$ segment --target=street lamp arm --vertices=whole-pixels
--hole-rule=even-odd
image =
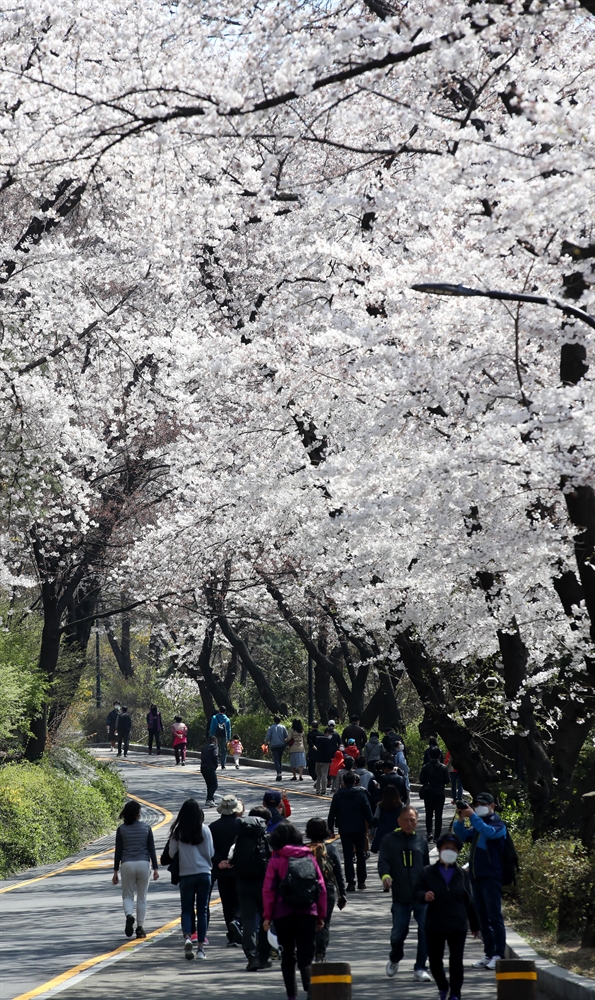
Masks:
[[[465,286],[445,283],[418,283],[411,286],[413,290],[430,294],[457,296],[467,296],[484,297],[496,300],[507,301],[525,302],[553,307],[561,311],[566,315],[571,316],[585,323],[595,330],[595,318],[584,311],[575,307],[556,298],[522,293],[515,293],[492,290],[471,289]]]

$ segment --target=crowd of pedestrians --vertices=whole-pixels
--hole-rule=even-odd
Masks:
[[[394,730],[368,736],[354,716],[341,735],[332,719],[322,730],[315,723],[306,736],[300,719],[294,719],[288,731],[276,716],[264,739],[273,752],[278,777],[283,751],[289,749],[292,780],[301,781],[305,770],[314,781],[317,796],[332,795],[327,814],[308,819],[304,834],[290,821],[291,807],[285,792],[276,788],[266,789],[261,803],[244,816],[244,804],[233,794],[224,795],[217,806],[219,817],[207,826],[201,806],[193,797],[184,802],[174,823],[162,858],[179,888],[184,956],[189,960],[206,958],[209,902],[215,884],[220,895],[228,948],[242,947],[248,973],[268,969],[278,957],[288,999],[297,997],[297,975],[309,994],[312,962],[325,962],[334,908],[343,909],[350,893],[367,890],[369,859],[377,856],[377,871],[384,891],[391,894],[392,922],[386,976],[397,976],[412,918],[418,931],[413,976],[415,982],[435,982],[440,1000],[460,1000],[463,986],[465,941],[469,932],[482,936],[485,954],[474,967],[492,970],[505,951],[505,930],[501,910],[507,831],[490,792],[479,793],[473,803],[462,801],[463,789],[449,754],[445,763],[436,739],[429,741],[420,775],[420,795],[425,803],[426,835],[418,831],[418,812],[410,803],[409,769],[404,741]],[[117,834],[113,880],[116,885],[121,871],[126,936],[134,934],[134,901],[136,896],[136,937],[143,937],[148,883],[159,876],[152,831],[140,818],[140,804],[130,800],[123,809]],[[233,733],[223,706],[209,725],[209,738],[201,757],[201,770],[207,789],[207,806],[214,806],[218,766],[225,767],[228,748],[237,768],[242,750],[240,738]],[[446,832],[442,827],[446,785],[457,794],[455,820]],[[183,765],[187,728],[177,716],[172,733]],[[153,704],[146,722],[160,752],[161,717]],[[125,710],[118,703],[107,720],[111,737],[120,739],[120,721]],[[468,865],[459,866],[459,852],[470,843]],[[343,866],[332,842],[336,829],[342,846]],[[435,841],[438,858],[430,863],[431,841]],[[449,953],[447,976],[443,959],[446,945]]]

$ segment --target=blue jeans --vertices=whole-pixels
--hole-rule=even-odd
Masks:
[[[495,956],[504,957],[506,944],[505,926],[502,914],[502,885],[498,879],[488,877],[475,880],[472,884],[473,898],[482,933],[485,954],[491,958]]]
[[[418,928],[417,939],[417,951],[414,969],[420,970],[425,968],[427,957],[425,926],[427,904],[406,904],[393,901],[391,909],[393,920],[390,940],[391,944],[390,959],[392,963],[399,963],[403,957],[404,943],[409,931],[410,921],[412,912]]]
[[[282,758],[285,747],[283,746],[273,746],[271,748],[273,756],[274,763],[276,768],[277,774],[282,774]]]
[[[196,901],[196,930],[199,943],[203,943],[207,934],[207,921],[208,905],[211,883],[211,877],[209,873],[195,874],[180,876],[179,882],[181,905],[181,922],[184,935],[190,935],[192,931],[192,919]]]

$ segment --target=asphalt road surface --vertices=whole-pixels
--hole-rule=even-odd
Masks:
[[[0,951],[0,997],[4,1000],[31,1000],[66,992],[65,1000],[151,1000],[155,996],[167,996],[168,1000],[187,1000],[198,987],[204,999],[226,993],[228,1000],[257,996],[259,1000],[278,1000],[284,993],[278,962],[270,970],[247,974],[242,949],[227,949],[221,909],[214,891],[206,963],[185,961],[179,925],[179,895],[164,868],[158,881],[150,884],[146,923],[147,941],[125,938],[121,888],[112,886],[114,834],[89,845],[83,852],[57,865],[29,871],[0,884],[2,931]],[[379,1000],[429,1000],[436,997],[435,983],[413,983],[415,931],[412,927],[397,977],[388,981],[385,972],[391,923],[389,894],[383,894],[372,857],[369,863],[368,889],[349,895],[346,909],[333,915],[328,961],[350,961],[352,968],[354,997],[373,997]],[[170,824],[183,801],[191,795],[204,804],[205,788],[198,762],[189,761],[184,769],[175,765],[172,757],[151,757],[132,750],[128,759],[118,761],[131,795],[144,803],[143,817],[153,824],[158,856],[166,840]],[[261,802],[264,789],[271,786],[272,771],[243,766],[239,772],[229,767],[219,774],[217,801],[228,792],[236,793],[249,808]],[[288,788],[293,820],[302,830],[310,816],[327,814],[329,802],[315,796],[308,776],[303,783],[288,781],[284,774],[283,787]],[[496,1000],[495,974],[468,969],[463,993],[466,1000]],[[469,939],[466,967],[484,953],[481,944]],[[207,823],[219,817],[214,809],[207,810]],[[423,812],[423,804],[414,794],[412,803]],[[97,756],[109,757],[105,750]]]

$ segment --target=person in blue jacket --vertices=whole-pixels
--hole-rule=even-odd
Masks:
[[[498,959],[504,958],[506,945],[504,920],[502,915],[503,853],[507,834],[506,825],[495,811],[495,799],[489,792],[482,792],[475,797],[474,808],[469,807],[458,810],[458,817],[453,826],[453,832],[463,841],[471,841],[469,869],[474,902],[481,928],[485,954],[482,959],[474,963],[475,968],[494,970]],[[470,820],[470,828],[465,825],[465,818]]]
[[[230,720],[226,714],[226,706],[219,706],[218,712],[213,715],[211,719],[209,731],[209,736],[215,736],[217,739],[221,769],[225,769],[227,754],[227,745],[231,739],[231,724]]]

